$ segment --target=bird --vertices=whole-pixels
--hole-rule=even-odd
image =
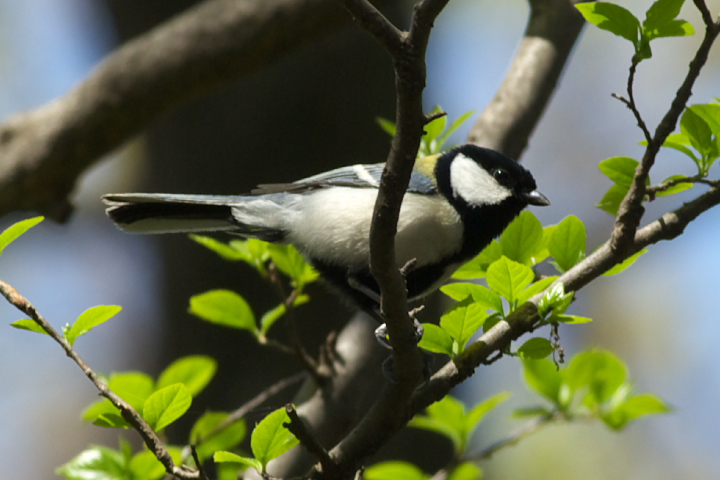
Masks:
[[[384,164],[376,163],[342,167],[289,183],[260,185],[248,194],[227,196],[148,193],[107,194],[103,196],[109,218],[126,232],[139,233],[220,232],[282,244],[292,244],[337,291],[363,310],[378,318],[380,290],[370,271],[369,235],[373,212]],[[404,273],[409,301],[421,299],[444,284],[458,268],[481,252],[527,205],[546,206],[551,203],[538,189],[531,173],[514,160],[499,152],[472,144],[464,144],[447,152],[417,159],[400,210],[395,243],[397,266],[413,265]]]

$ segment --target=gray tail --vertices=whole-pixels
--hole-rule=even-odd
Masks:
[[[197,195],[145,194],[110,194],[103,197],[104,203],[108,206],[106,213],[119,227],[128,232],[144,233],[202,232],[235,230],[241,234],[243,229],[235,220],[232,214],[232,203],[242,202],[248,197],[228,197]]]

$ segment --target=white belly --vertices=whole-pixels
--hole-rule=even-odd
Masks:
[[[369,258],[369,231],[377,190],[345,187],[337,187],[332,189],[316,191],[299,199],[301,206],[290,218],[292,233],[287,240],[308,256],[339,264],[345,263],[360,268],[367,266]],[[417,259],[419,267],[435,262],[455,252],[461,246],[463,230],[459,215],[447,202],[437,197],[414,194],[406,194],[401,210],[396,238],[397,266],[401,266],[413,258]]]

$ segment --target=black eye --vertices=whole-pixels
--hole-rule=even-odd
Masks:
[[[506,170],[500,169],[495,169],[492,173],[495,180],[499,183],[504,186],[509,186],[512,182],[511,176]]]

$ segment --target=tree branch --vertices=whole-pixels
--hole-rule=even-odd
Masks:
[[[121,413],[123,418],[139,433],[149,450],[152,451],[165,468],[167,473],[182,479],[197,479],[202,478],[200,473],[185,466],[176,466],[166,448],[156,434],[131,405],[110,390],[107,385],[87,364],[77,353],[67,340],[55,330],[52,326],[37,310],[31,302],[17,292],[15,288],[0,279],[0,292],[7,300],[11,304],[26,314],[34,321],[52,338],[62,347],[68,357],[74,361],[93,384],[103,397],[107,398]]]
[[[487,361],[493,353],[500,351],[522,335],[533,330],[540,319],[536,308],[543,294],[539,294],[515,311],[484,334],[461,354],[452,361],[448,362],[424,385],[413,395],[409,414],[414,415],[444,396],[454,387],[473,374],[476,368]],[[554,284],[562,283],[567,291],[577,291],[613,267],[641,249],[663,240],[671,240],[682,234],[686,227],[701,214],[720,204],[720,187],[712,187],[709,191],[671,212],[665,214],[655,221],[637,231],[632,245],[622,253],[612,248],[609,241],[558,278]]]
[[[218,85],[250,73],[279,58],[286,53],[347,23],[349,16],[332,0],[215,0],[204,2],[119,48],[100,63],[86,80],[65,95],[37,109],[12,116],[0,125],[0,215],[17,210],[36,211],[57,221],[65,221],[73,210],[71,196],[79,175],[105,154],[141,130],[159,115],[182,102],[200,95]],[[391,0],[377,0],[382,4]]]
[[[516,55],[501,85],[488,105],[479,117],[469,133],[468,142],[497,150],[518,159],[526,148],[528,140],[550,101],[574,45],[584,25],[584,20],[574,7],[578,0],[529,0],[530,14],[524,37]]]
[[[662,145],[675,128],[692,94],[692,88],[708,58],[709,52],[720,31],[720,25],[708,20],[708,16],[703,12],[707,10],[702,1],[698,0],[696,4],[700,10],[706,23],[705,35],[693,59],[690,63],[687,73],[674,98],[668,111],[658,125],[652,137],[649,141],[641,161],[637,169],[630,189],[620,205],[616,219],[610,242],[610,248],[617,250],[632,249],[635,235],[644,213],[643,201],[646,193],[646,183],[651,169]]]

